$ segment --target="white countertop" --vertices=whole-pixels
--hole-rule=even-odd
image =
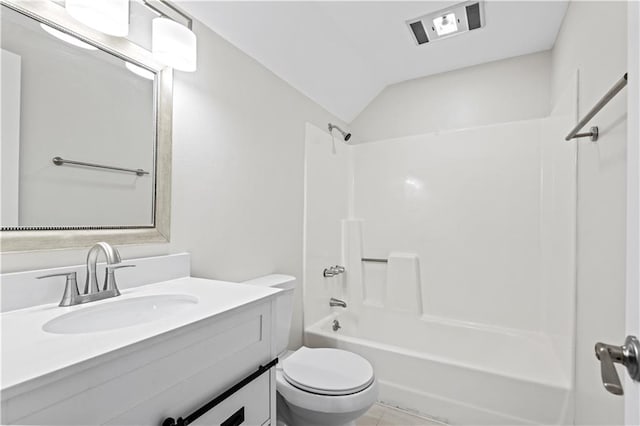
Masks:
[[[83,362],[180,328],[204,319],[210,318],[263,299],[269,298],[280,290],[272,288],[188,277],[122,290],[121,296],[114,298],[71,307],[60,307],[55,304],[43,305],[7,312],[0,315],[2,335],[2,369],[0,391],[12,393],[21,385],[51,373],[67,369],[72,374],[74,366]],[[63,314],[103,304],[141,296],[185,294],[196,297],[200,301],[194,307],[158,320],[132,326],[97,332],[73,334],[55,334],[43,331],[42,327],[46,322]]]

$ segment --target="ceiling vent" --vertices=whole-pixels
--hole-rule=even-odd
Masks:
[[[442,10],[407,21],[407,23],[418,45],[457,35],[480,28],[484,26],[484,10],[482,1],[467,1]]]

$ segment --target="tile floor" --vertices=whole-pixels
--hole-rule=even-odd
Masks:
[[[425,418],[416,416],[404,411],[392,407],[379,404],[375,404],[371,409],[356,421],[356,426],[441,426],[447,426],[442,423]]]

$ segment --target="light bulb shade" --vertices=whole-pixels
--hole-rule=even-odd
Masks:
[[[89,50],[98,50],[98,48],[94,46],[84,42],[75,37],[71,35],[55,29],[45,24],[39,24],[43,30],[56,38],[74,46]]]
[[[94,29],[109,35],[123,37],[128,34],[129,26],[129,0],[65,0],[65,6],[67,11],[73,18]]]
[[[143,78],[153,81],[155,78],[155,74],[152,72],[146,69],[136,65],[129,62],[125,62],[125,66],[128,70],[137,75]]]
[[[192,72],[196,70],[197,54],[197,39],[195,34],[188,28],[176,22],[166,18],[161,17],[153,19],[152,24],[152,52],[155,59],[159,62],[176,70]]]

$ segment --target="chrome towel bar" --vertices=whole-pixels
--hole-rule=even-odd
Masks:
[[[134,173],[139,176],[147,175],[149,172],[142,169],[135,169],[123,168],[112,166],[103,165],[92,163],[64,159],[58,156],[57,156],[52,159],[53,163],[58,166],[61,166],[65,164],[79,165],[81,166],[97,168],[113,170]]]
[[[606,93],[586,115],[569,133],[565,138],[566,141],[576,138],[589,136],[592,141],[597,141],[599,135],[598,126],[591,127],[589,132],[583,133],[578,133],[609,101],[627,85],[627,73],[625,73],[623,77]]]

